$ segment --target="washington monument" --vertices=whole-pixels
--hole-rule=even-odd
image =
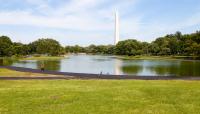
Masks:
[[[115,40],[114,44],[116,45],[119,41],[119,18],[117,10],[115,13]]]

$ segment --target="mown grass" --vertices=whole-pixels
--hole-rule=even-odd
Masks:
[[[58,56],[42,56],[38,57],[32,57],[20,58],[20,60],[57,60],[64,59],[66,57]]]
[[[24,76],[22,77],[26,76],[25,77],[40,76],[56,76],[54,75],[43,74],[37,73],[25,72],[21,72],[7,69],[3,68],[0,68],[0,78],[1,76],[10,77],[20,77]]]
[[[116,58],[121,59],[126,59],[141,60],[199,60],[200,57],[198,56],[116,56]]]
[[[125,80],[50,80],[33,80],[31,81],[19,80],[17,81],[0,81],[0,113],[27,114],[196,114],[200,113],[200,81],[147,81]]]

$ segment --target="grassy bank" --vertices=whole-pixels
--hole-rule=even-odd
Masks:
[[[33,55],[33,57],[19,58],[19,60],[58,60],[63,59],[66,57],[60,56],[46,56],[34,57]]]
[[[54,75],[42,74],[38,73],[24,72],[20,72],[16,71],[3,68],[0,68],[0,78],[1,76],[10,77],[25,77],[23,76],[27,77],[40,76],[56,76]]]
[[[153,113],[162,114],[181,114],[185,113],[195,114],[200,113],[200,81],[145,81],[123,80],[56,80],[52,81],[48,80],[36,80],[28,81],[22,80],[20,81],[0,81],[0,113],[32,114],[120,114],[134,114],[132,113],[141,114],[155,114]]]
[[[121,59],[125,59],[130,60],[128,59],[139,60],[200,60],[200,57],[196,56],[116,56],[116,58]]]

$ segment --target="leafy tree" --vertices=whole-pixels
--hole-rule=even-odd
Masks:
[[[1,36],[0,39],[0,56],[11,56],[13,54],[12,49],[12,42],[9,37],[5,36]]]
[[[140,54],[139,52],[138,54],[138,50],[141,49],[140,41],[139,43],[137,40],[129,39],[130,40],[120,41],[116,46],[116,54],[121,55],[130,55],[128,56]]]
[[[66,53],[82,53],[86,52],[86,48],[82,47],[78,45],[74,45],[76,46],[66,46],[65,49]]]
[[[120,41],[116,46],[112,45],[91,45],[87,47],[83,47],[78,45],[72,46],[67,46],[63,48],[58,41],[51,39],[40,39],[28,44],[28,45],[11,41],[9,37],[5,36],[1,36],[0,39],[0,56],[24,55],[33,54],[41,54],[54,55],[58,55],[66,53],[82,53],[103,54],[108,54],[127,55],[131,56],[140,55],[185,55],[200,56],[200,31],[196,31],[195,33],[182,35],[184,34],[180,33],[179,31],[174,34],[169,34],[163,37],[159,37],[154,41],[150,43],[137,41],[138,40],[131,39],[123,41]]]
[[[13,51],[15,55],[28,55],[30,53],[30,49],[29,45],[24,44],[20,43],[18,43],[14,42],[12,48],[13,46]]]
[[[62,49],[63,49],[58,41],[57,41],[53,39],[40,39],[36,41],[35,41],[30,44],[29,45],[32,53],[43,54],[47,54],[53,56],[60,55],[62,53]]]

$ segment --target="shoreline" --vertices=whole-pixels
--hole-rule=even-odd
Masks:
[[[138,55],[134,56],[120,55],[110,55],[104,54],[106,55],[102,54],[83,54],[79,53],[77,54],[69,54],[66,56],[43,56],[33,57],[35,56],[27,57],[0,57],[0,59],[6,59],[21,60],[58,60],[62,59],[69,58],[70,55],[92,55],[107,56],[112,56],[114,58],[128,60],[189,60],[200,61],[200,56],[175,56],[177,55],[173,56],[158,56]]]
[[[38,69],[34,69],[18,67],[10,66],[0,66],[0,68],[4,68],[16,71],[25,72],[37,73],[53,75],[59,75],[56,77],[43,76],[33,77],[5,77],[1,76],[0,79],[1,80],[13,80],[30,79],[111,79],[124,80],[128,79],[139,80],[200,80],[200,76],[192,77],[194,76],[184,76],[180,77],[176,76],[145,76],[127,75],[109,75],[101,74],[103,75],[98,74],[80,73],[65,72],[49,71],[42,71]]]
[[[120,55],[116,55],[115,59],[116,57],[117,59],[132,60],[174,60],[189,61],[200,61],[200,57],[198,56],[128,56]]]

